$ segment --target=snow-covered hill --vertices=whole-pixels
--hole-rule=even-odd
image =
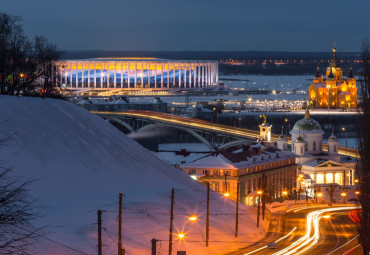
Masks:
[[[179,170],[165,163],[102,119],[71,103],[59,100],[19,97],[0,96],[0,138],[9,137],[6,143],[0,146],[0,157],[3,166],[14,167],[16,174],[25,178],[32,177],[35,181],[31,189],[32,196],[38,199],[43,206],[43,217],[38,223],[46,227],[48,238],[88,254],[97,254],[97,209],[103,210],[103,245],[104,254],[116,254],[118,199],[118,192],[124,193],[123,238],[123,244],[128,254],[149,254],[152,237],[162,240],[157,245],[160,254],[166,254],[168,248],[170,199],[171,189],[175,187],[175,210],[174,217],[175,233],[182,231],[186,233],[185,241],[174,240],[174,252],[178,250],[187,250],[189,254],[215,254],[229,248],[246,245],[260,237],[263,231],[254,227],[255,209],[244,206],[240,207],[241,212],[238,238],[234,238],[235,203],[212,191],[210,205],[211,210],[210,223],[210,247],[205,248],[205,235],[206,190],[204,186],[194,181]],[[38,254],[82,254],[44,239],[40,240]],[[192,224],[188,220],[189,214],[197,214],[200,219]]]

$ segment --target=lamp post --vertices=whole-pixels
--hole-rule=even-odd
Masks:
[[[261,191],[263,190],[258,190],[257,193],[258,196],[257,201],[258,205],[257,212],[257,229],[259,226],[259,220],[260,210],[261,196],[263,192]]]
[[[342,127],[342,131],[345,132],[346,138],[345,142],[345,146],[346,150],[345,151],[345,155],[347,155],[347,142],[348,132],[346,128],[344,127]]]
[[[319,192],[316,194],[316,204],[317,202],[317,198],[320,197],[320,199],[323,195],[323,193]]]
[[[285,117],[284,121],[286,125],[288,125],[289,128],[286,130],[286,136],[288,136],[288,132],[290,129],[290,123],[287,117],[286,119]]]
[[[345,205],[345,198],[347,194],[346,192],[342,192],[341,195],[343,198],[343,202]]]

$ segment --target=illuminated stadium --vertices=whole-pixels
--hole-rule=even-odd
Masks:
[[[171,60],[151,58],[97,58],[95,59],[67,60],[63,60],[56,63],[56,68],[58,71],[59,82],[66,90],[81,91],[124,91],[144,91],[167,90],[174,88],[203,88],[218,84],[218,61],[184,60]]]

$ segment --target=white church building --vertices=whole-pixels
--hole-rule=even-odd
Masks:
[[[331,135],[328,140],[328,150],[324,152],[323,149],[323,138],[324,132],[321,128],[320,124],[315,120],[311,119],[309,111],[307,110],[304,118],[297,121],[290,132],[291,136],[291,151],[296,154],[296,162],[298,165],[298,174],[304,174],[304,183],[301,184],[303,188],[308,188],[311,195],[313,194],[315,189],[335,184],[343,188],[344,186],[348,188],[355,185],[355,174],[356,160],[348,156],[338,155],[338,141],[334,134]],[[281,134],[277,140],[277,147],[282,150],[288,150],[288,139]]]

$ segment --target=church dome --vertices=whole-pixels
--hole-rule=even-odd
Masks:
[[[304,142],[304,139],[300,136],[294,141],[297,142]]]
[[[322,131],[320,124],[315,120],[310,118],[309,111],[307,110],[305,114],[305,118],[301,119],[302,120],[297,121],[293,127],[293,130],[300,131]]]
[[[337,140],[336,136],[332,135],[328,138],[328,141],[337,141]]]
[[[286,140],[286,137],[282,134],[278,136],[278,140]]]

